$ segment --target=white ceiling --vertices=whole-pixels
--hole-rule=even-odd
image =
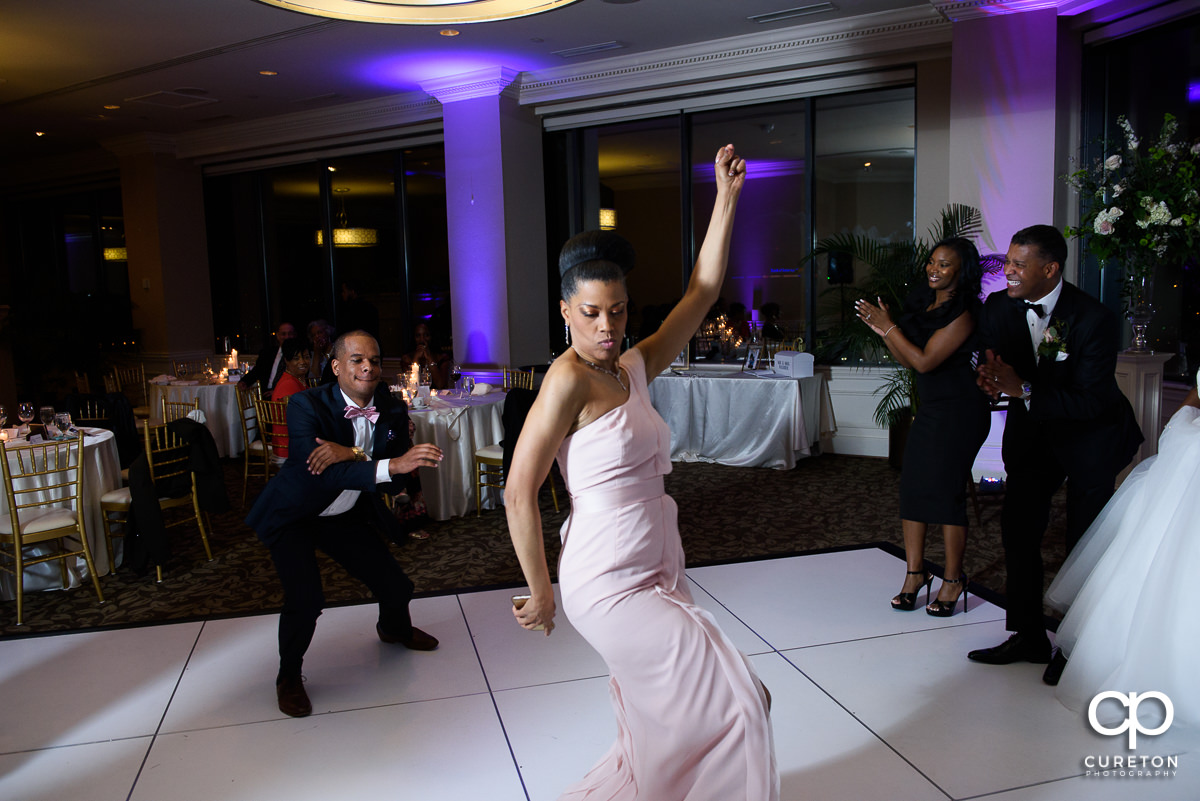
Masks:
[[[310,16],[251,0],[40,0],[5,3],[0,19],[0,158],[13,161],[92,147],[103,139],[143,132],[172,134],[417,91],[423,81],[497,65],[519,71],[544,70],[608,57],[636,55],[663,48],[768,31],[918,5],[928,8],[927,0],[834,0],[830,11],[760,25],[749,17],[808,5],[815,0],[584,0],[560,9],[520,19],[455,26],[460,36],[440,36],[438,27],[356,23]],[[555,52],[613,42],[621,48],[566,58]],[[275,70],[276,76],[259,75],[260,70]]]

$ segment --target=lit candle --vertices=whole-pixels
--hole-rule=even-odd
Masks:
[[[235,347],[231,352],[229,360],[229,366],[235,369],[238,363],[237,357],[238,353]]]
[[[8,434],[7,430],[0,430],[0,442],[8,440]]]

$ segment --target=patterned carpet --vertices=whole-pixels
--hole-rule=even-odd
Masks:
[[[791,471],[677,463],[665,486],[679,504],[681,532],[690,567],[826,550],[880,545],[902,555],[898,511],[898,474],[885,459],[824,455],[802,461]],[[243,523],[244,509],[212,517],[214,562],[207,562],[194,527],[178,526],[173,557],[165,567],[163,583],[122,569],[100,579],[106,602],[98,604],[89,584],[72,590],[31,593],[25,597],[25,626],[15,626],[15,601],[0,602],[0,636],[23,635],[262,613],[279,610],[283,596],[267,552]],[[503,509],[426,525],[430,537],[393,550],[421,596],[524,584],[507,532]],[[1004,564],[999,532],[1000,496],[980,496],[982,524],[977,526],[973,510],[965,566],[975,592],[995,601],[1004,588]],[[366,590],[330,561],[322,569],[329,605],[368,602]],[[1064,498],[1059,492],[1043,548],[1049,580],[1064,560]],[[559,551],[558,530],[567,513],[554,511],[548,491],[541,493],[547,552],[553,569]],[[227,489],[235,507],[241,496],[241,461],[229,461],[225,466]],[[941,534],[932,530],[925,558],[935,566],[942,565]],[[885,604],[905,578],[898,562],[894,589],[882,594],[878,603]],[[846,592],[857,592],[853,576],[846,576]]]

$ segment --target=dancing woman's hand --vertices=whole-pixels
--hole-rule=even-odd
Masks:
[[[531,596],[521,608],[513,607],[513,614],[518,623],[527,630],[538,630],[544,627],[545,635],[549,636],[555,626],[553,621],[556,609],[553,593],[544,599],[537,596]]]
[[[718,194],[730,192],[734,198],[738,196],[744,186],[746,175],[746,161],[735,154],[733,144],[728,144],[720,149],[716,156],[715,174]]]

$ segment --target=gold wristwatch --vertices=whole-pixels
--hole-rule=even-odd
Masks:
[[[357,446],[352,446],[352,453],[353,451],[355,461],[368,461],[371,459],[366,452],[361,448]]]

